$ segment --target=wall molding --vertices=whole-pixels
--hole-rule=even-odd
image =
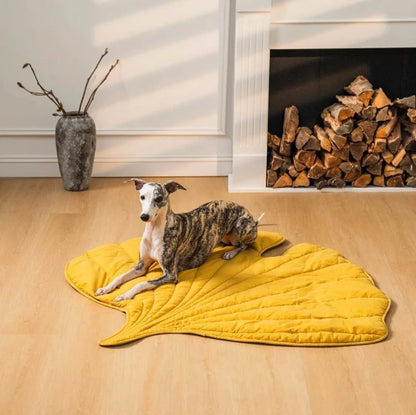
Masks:
[[[272,20],[270,24],[333,24],[356,23],[416,23],[416,18],[365,18],[363,19],[327,19],[305,20],[291,20],[287,19],[277,20]]]
[[[113,157],[99,156],[95,157],[93,172],[93,177],[105,177],[112,176],[116,177],[135,176],[227,176],[231,170],[232,156],[207,155],[209,156],[186,155],[169,155],[117,156]],[[27,169],[31,172],[30,177],[59,177],[59,171],[57,156],[45,155],[9,155],[0,157],[0,177],[27,177]]]
[[[97,130],[97,136],[226,136],[225,126],[224,129],[188,129],[184,128],[176,129],[119,129]],[[17,136],[26,137],[30,136],[55,137],[55,129],[0,129],[0,137]]]

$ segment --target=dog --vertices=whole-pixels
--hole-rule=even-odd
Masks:
[[[170,194],[178,190],[186,190],[183,186],[173,180],[164,184],[156,183],[148,183],[136,177],[128,181],[134,181],[136,189],[139,193],[142,210],[140,217],[146,224],[144,233],[140,245],[140,260],[136,266],[113,280],[110,284],[97,290],[95,295],[99,296],[110,293],[126,282],[141,276],[145,275],[151,264],[157,261],[162,269],[163,275],[159,278],[144,282],[140,282],[127,292],[115,298],[115,302],[132,299],[136,295],[144,291],[152,290],[161,285],[178,282],[178,273],[185,270],[201,266],[206,260],[214,248],[223,244],[228,245],[233,245],[235,248],[224,253],[223,259],[230,260],[253,244],[257,236],[257,226],[264,214],[255,220],[246,208],[235,203],[217,200],[206,203],[189,212],[176,214],[170,208]]]

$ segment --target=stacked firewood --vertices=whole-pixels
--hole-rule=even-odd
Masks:
[[[267,186],[276,188],[287,187],[306,187],[313,184],[319,189],[328,186],[340,188],[349,185],[356,187],[365,187],[369,185],[396,187],[409,186],[416,187],[416,96],[412,96],[392,101],[387,97],[382,88],[374,89],[371,83],[363,76],[359,76],[345,88],[347,95],[336,96],[337,102],[324,109],[321,115],[323,126],[315,125],[312,130],[304,126],[299,126],[299,112],[295,106],[287,107],[284,114],[283,133],[281,137],[268,133],[269,152],[267,176]]]

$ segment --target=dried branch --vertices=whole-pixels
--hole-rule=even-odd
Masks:
[[[48,98],[57,105],[58,108],[62,106],[62,104],[60,103],[58,98],[53,94],[52,90],[48,91],[41,85],[34,70],[34,69],[30,63],[26,63],[23,67],[24,68],[28,66],[29,66],[30,70],[31,70],[36,81],[41,90],[45,93]]]
[[[106,75],[103,79],[93,91],[90,96],[84,109],[84,113],[88,113],[87,112],[95,97],[95,95],[100,86],[105,82],[111,72],[119,62],[119,59],[117,59],[115,63],[110,67]]]
[[[104,52],[99,59],[95,67],[87,79],[83,92],[81,100],[79,105],[78,112],[79,113],[81,113],[81,109],[82,105],[86,92],[89,82],[105,55],[108,54],[108,48],[106,48]]]
[[[52,114],[55,116],[59,116],[61,112],[63,116],[67,115],[62,103],[57,97],[52,90],[48,90],[40,83],[38,78],[34,69],[30,63],[24,63],[23,68],[29,67],[41,91],[42,92],[32,91],[25,87],[21,82],[17,82],[18,86],[23,89],[27,92],[35,96],[45,96],[54,103],[57,108],[57,113]],[[81,110],[89,83],[105,55],[109,54],[108,53],[108,48],[106,48],[104,52],[100,57],[96,65],[91,73],[87,79],[83,92],[79,106],[78,110],[70,114],[86,114],[95,97],[96,92],[100,87],[106,80],[113,69],[119,62],[118,58],[116,61],[109,69],[106,75],[98,85],[92,92],[86,104],[83,113]]]
[[[17,83],[19,87],[32,94],[32,95],[39,96],[45,96],[50,100],[57,106],[58,110],[58,111],[62,111],[63,114],[66,114],[65,110],[64,110],[62,102],[56,97],[52,90],[48,90],[41,85],[36,74],[34,69],[30,63],[23,64],[23,68],[29,67],[38,85],[42,92],[41,93],[37,92],[31,91],[25,87],[19,82]]]

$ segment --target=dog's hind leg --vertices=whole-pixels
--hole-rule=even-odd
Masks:
[[[137,278],[146,274],[147,270],[154,260],[150,258],[144,258],[144,259],[139,261],[139,262],[136,266],[125,273],[121,275],[114,279],[111,283],[104,287],[98,289],[95,293],[96,296],[98,296],[110,293],[121,286],[123,284],[133,279]]]
[[[223,255],[223,259],[228,260],[232,259],[241,252],[248,248],[251,244],[255,242],[257,235],[257,225],[260,219],[258,221],[254,221],[251,215],[243,215],[237,220],[232,231],[227,237],[236,248],[232,250],[228,251]]]
[[[231,260],[232,259],[241,252],[248,248],[248,245],[242,244],[239,245],[239,246],[232,250],[225,252],[223,256],[223,259],[227,260]]]

